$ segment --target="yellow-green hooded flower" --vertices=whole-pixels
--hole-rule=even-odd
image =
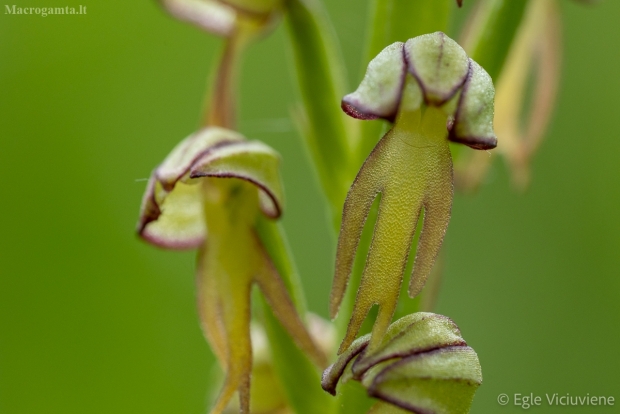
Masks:
[[[279,156],[269,147],[257,141],[247,141],[238,133],[220,127],[208,127],[184,139],[152,174],[143,200],[138,228],[139,235],[148,242],[164,248],[177,249],[199,248],[199,255],[197,276],[199,311],[203,330],[226,374],[226,379],[212,413],[221,413],[235,392],[239,392],[241,413],[249,413],[249,395],[252,354],[250,335],[250,321],[251,317],[250,296],[252,285],[257,285],[276,316],[300,348],[318,364],[323,364],[324,357],[311,339],[290,298],[286,288],[255,231],[256,222],[261,214],[274,219],[281,215],[283,198],[280,177],[278,172]]]
[[[342,105],[344,111],[355,118],[364,119],[382,118],[394,122],[393,127],[380,141],[365,162],[351,186],[344,206],[336,260],[336,266],[330,306],[331,317],[335,317],[343,298],[364,224],[375,198],[381,196],[377,221],[349,326],[339,352],[343,352],[354,340],[371,307],[378,304],[379,310],[369,348],[373,348],[379,343],[391,321],[398,299],[404,271],[419,218],[424,210],[424,218],[409,288],[410,297],[414,297],[422,290],[441,246],[450,219],[453,191],[452,164],[449,141],[462,143],[476,149],[491,149],[498,144],[493,130],[494,90],[489,74],[470,58],[459,45],[443,33],[437,32],[390,45],[371,61],[363,81],[355,92],[344,97]]]

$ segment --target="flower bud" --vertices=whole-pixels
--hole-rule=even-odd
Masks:
[[[430,313],[417,313],[403,317],[390,325],[379,347],[373,351],[366,348],[370,340],[370,334],[358,339],[323,373],[322,388],[335,396],[338,382],[350,379],[360,381],[370,396],[410,412],[445,414],[468,413],[475,393],[482,380],[481,370],[477,354],[464,341],[457,326],[447,317]]]

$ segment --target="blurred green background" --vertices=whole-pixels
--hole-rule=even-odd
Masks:
[[[3,179],[0,207],[0,414],[78,413],[205,413],[213,359],[199,329],[195,308],[193,273],[194,253],[164,252],[137,240],[133,231],[146,178],[176,143],[197,127],[209,67],[220,48],[219,40],[169,18],[151,1],[81,0],[89,8],[86,16],[12,16],[0,11],[0,175]],[[522,409],[496,403],[499,393],[596,395],[615,396],[616,407],[532,407],[531,412],[620,412],[620,278],[620,142],[617,125],[620,93],[620,2],[609,0],[594,8],[564,0],[562,4],[565,33],[564,67],[559,103],[549,134],[534,162],[532,187],[523,195],[512,190],[507,170],[498,159],[485,185],[475,196],[457,196],[446,242],[445,277],[437,311],[453,318],[480,356],[485,380],[476,397],[472,413],[512,413]],[[282,28],[249,50],[242,77],[241,128],[248,136],[266,141],[282,153],[288,205],[284,221],[314,311],[325,317],[334,250],[321,198],[301,142],[287,118],[296,99],[285,32]],[[366,6],[358,0],[327,1],[347,61],[351,87],[360,80]],[[71,0],[16,1],[17,6],[73,6],[81,3]]]

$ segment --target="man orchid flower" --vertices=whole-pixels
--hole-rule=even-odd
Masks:
[[[272,219],[280,217],[283,202],[282,187],[278,170],[279,156],[269,147],[257,141],[247,141],[238,133],[220,127],[207,127],[183,140],[153,173],[144,196],[137,233],[145,240],[160,247],[175,249],[199,248],[199,261],[197,275],[199,311],[203,330],[227,376],[212,413],[222,413],[235,391],[239,392],[241,413],[249,413],[249,394],[252,353],[250,334],[250,297],[252,285],[257,285],[277,318],[299,347],[319,365],[324,365],[324,356],[314,343],[300,318],[283,282],[254,229],[260,213]]]
[[[422,290],[441,246],[450,218],[453,193],[453,174],[449,141],[458,142],[480,150],[492,149],[498,144],[493,129],[493,112],[494,87],[488,74],[455,42],[441,32],[412,38],[405,43],[397,42],[387,47],[369,64],[365,77],[356,91],[344,97],[341,108],[348,114],[359,119],[387,119],[395,124],[381,140],[366,160],[350,188],[344,207],[338,244],[335,273],[330,305],[331,316],[335,317],[342,302],[365,221],[375,198],[381,195],[377,222],[348,329],[339,351],[343,352],[351,345],[372,306],[379,305],[379,312],[373,328],[369,350],[378,345],[391,321],[397,303],[405,267],[420,214],[424,210],[424,218],[408,293],[412,298]]]

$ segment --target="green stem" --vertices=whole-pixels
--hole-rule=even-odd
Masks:
[[[351,154],[355,135],[348,126],[348,121],[340,109],[340,101],[344,94],[341,55],[334,50],[337,42],[319,2],[315,0],[289,0],[287,4],[288,14],[287,25],[292,45],[298,83],[304,109],[303,132],[317,170],[322,187],[328,198],[337,228],[344,199],[352,178],[350,166]]]
[[[296,345],[277,319],[261,295],[261,305],[263,309],[263,319],[267,335],[270,342],[272,357],[277,374],[287,395],[287,399],[297,414],[333,413],[335,402],[330,396],[321,389],[320,384],[321,376],[320,372],[307,356]],[[260,216],[256,226],[256,231],[268,254],[290,293],[293,301],[299,313],[303,317],[306,313],[306,307],[304,295],[299,275],[296,269],[281,225]]]
[[[240,69],[242,56],[247,46],[256,35],[258,26],[238,18],[237,27],[232,35],[225,40],[224,49],[219,59],[210,85],[208,97],[205,104],[206,108],[202,122],[202,126],[217,126],[232,129],[236,128],[238,74]]]
[[[464,46],[470,57],[482,66],[495,82],[498,78],[520,23],[523,19],[528,0],[487,0],[480,4],[473,16],[465,35]]]
[[[302,317],[306,314],[307,310],[306,300],[301,280],[293,259],[292,253],[289,247],[284,230],[281,224],[266,218],[261,215],[258,220],[256,226],[257,233],[265,249],[287,288],[291,296],[291,298],[299,313]]]
[[[308,358],[293,342],[276,318],[268,305],[261,296],[265,329],[270,342],[271,353],[274,366],[283,387],[287,395],[288,400],[296,414],[314,414],[319,413],[332,414],[336,403],[334,399],[321,389],[320,385],[321,379],[321,374]]]

